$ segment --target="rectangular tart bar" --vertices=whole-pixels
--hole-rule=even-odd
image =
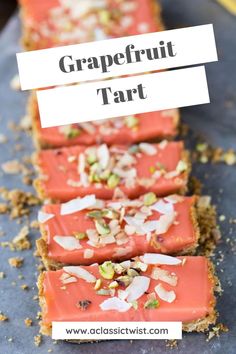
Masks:
[[[164,196],[178,192],[183,194],[186,190],[189,170],[188,155],[183,146],[183,142],[171,142],[163,141],[158,144],[141,143],[130,147],[123,145],[112,146],[108,148],[106,144],[91,147],[77,146],[52,150],[42,150],[35,155],[35,165],[41,174],[35,182],[35,186],[39,195],[43,200],[48,198],[54,201],[66,201],[91,194],[95,194],[97,198],[104,199],[110,199],[124,197],[135,198],[147,192],[153,192],[160,196]]]
[[[76,0],[72,2],[57,0],[40,1],[36,0],[20,0],[24,31],[24,42],[26,49],[40,49],[51,46],[90,41],[106,38],[117,37],[159,31],[163,29],[160,17],[160,9],[155,0],[144,1],[140,0],[119,1],[113,0],[84,1]],[[32,118],[33,123],[34,139],[37,147],[44,148],[77,145],[88,145],[105,142],[109,145],[120,143],[133,143],[141,141],[154,139],[172,138],[176,135],[179,119],[178,109],[168,110],[161,112],[152,112],[124,118],[93,123],[41,129],[37,104],[34,96],[29,101],[29,113]]]
[[[29,50],[43,49],[60,45],[74,44],[110,38],[127,36],[159,31],[163,29],[163,27],[160,16],[160,8],[155,0],[85,0],[76,0],[72,1],[64,0],[19,0],[23,25],[23,43],[25,48]]]
[[[108,261],[99,266],[95,264],[88,266],[67,266],[60,270],[43,272],[40,276],[38,282],[40,303],[42,311],[41,333],[51,335],[51,325],[52,321],[142,321],[183,321],[183,330],[190,331],[205,331],[209,325],[215,323],[216,316],[214,291],[216,280],[213,273],[211,264],[207,258],[201,256],[193,257],[189,256],[176,258],[168,256],[149,253],[131,260],[115,264]]]
[[[97,199],[92,195],[79,199],[79,198],[63,204],[45,204],[39,214],[40,231],[42,236],[37,242],[37,248],[47,269],[57,269],[66,264],[81,265],[89,265],[95,263],[101,263],[108,259],[112,261],[126,260],[149,252],[169,254],[188,253],[195,250],[198,244],[199,235],[198,218],[196,206],[197,197],[185,197],[177,195],[173,195],[159,200],[154,193],[149,193],[135,200],[103,201]]]
[[[33,93],[28,106],[29,115],[32,120],[34,141],[37,148],[57,148],[65,146],[82,145],[91,145],[105,143],[108,145],[117,144],[131,144],[143,141],[170,139],[174,138],[177,134],[179,119],[179,111],[175,109],[145,113],[135,115],[112,119],[68,125],[59,127],[41,128],[40,120],[36,97]]]

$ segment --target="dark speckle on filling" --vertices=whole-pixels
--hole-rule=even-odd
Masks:
[[[78,307],[82,310],[86,310],[89,306],[91,303],[91,301],[89,300],[80,300],[79,302],[78,300],[77,307]]]

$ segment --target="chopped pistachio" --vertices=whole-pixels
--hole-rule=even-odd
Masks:
[[[81,134],[81,131],[79,129],[71,128],[67,135],[68,139],[71,139],[77,137]]]
[[[146,301],[144,305],[144,308],[149,309],[154,309],[159,307],[159,303],[157,299],[150,299]]]
[[[90,166],[90,172],[91,170],[94,174],[99,168],[99,164],[100,163],[96,162]]]
[[[118,287],[119,285],[117,281],[113,281],[109,284],[109,288],[113,289],[114,288]]]
[[[107,170],[103,171],[100,175],[100,179],[103,180],[108,180],[108,178],[109,178],[111,173],[110,172],[109,170]]]
[[[109,209],[104,209],[103,211],[97,210],[92,211],[87,214],[87,216],[96,219],[102,219],[100,218],[105,217],[109,219],[114,219],[118,218],[119,214],[113,210]]]
[[[106,209],[102,211],[102,216],[105,217],[109,219],[116,219],[120,216],[119,215],[116,211],[110,209]]]
[[[225,221],[226,218],[225,215],[220,215],[219,218],[220,221]]]
[[[87,237],[86,233],[82,232],[74,232],[73,235],[74,235],[76,239],[81,240]]]
[[[96,291],[96,294],[101,295],[109,296],[111,293],[112,292],[108,289],[98,289],[100,290]]]
[[[121,276],[116,279],[117,282],[121,285],[126,287],[127,286],[132,282],[132,277],[127,275],[123,275],[125,276]]]
[[[90,183],[95,182],[100,182],[100,179],[98,174],[96,173],[90,173],[89,178],[89,182],[92,182]]]
[[[234,151],[229,150],[229,151],[226,152],[223,157],[224,158],[224,162],[228,165],[230,165],[230,166],[235,164],[236,162],[236,155]]]
[[[160,162],[157,162],[156,165],[159,170],[165,170],[165,166]]]
[[[138,261],[136,261],[133,265],[132,263],[132,268],[139,269],[140,269],[140,270],[145,272],[147,270],[148,266],[148,265],[142,262]]]
[[[157,197],[156,197],[155,193],[151,192],[144,195],[144,204],[145,206],[149,206],[153,204],[157,201]]]
[[[95,154],[89,154],[87,157],[87,161],[90,165],[94,164],[97,160],[97,158]]]
[[[139,273],[134,269],[131,268],[127,270],[127,275],[131,277],[134,277],[139,276]]]
[[[109,225],[106,224],[103,219],[95,219],[95,225],[97,232],[101,235],[106,235],[110,233],[110,229]]]
[[[132,128],[137,127],[139,121],[138,120],[136,117],[131,115],[132,116],[127,116],[125,119],[125,124],[128,128]]]
[[[94,289],[97,290],[101,287],[102,283],[102,281],[99,277],[99,279],[97,279],[95,284]]]
[[[102,215],[102,212],[98,210],[94,210],[87,213],[87,215],[88,217],[96,219],[101,219]]]
[[[113,279],[115,273],[114,271],[114,267],[112,262],[110,261],[106,261],[101,265],[99,267],[99,271],[103,278],[108,279],[108,280]]]
[[[116,174],[111,174],[109,178],[108,179],[107,184],[109,188],[114,188],[119,184],[120,180],[119,176],[115,175]]]
[[[99,20],[101,24],[106,26],[107,25],[110,23],[110,12],[106,10],[102,10],[100,11],[99,12]]]
[[[200,157],[199,161],[204,164],[208,162],[209,161],[208,157],[203,155],[203,156]]]
[[[187,170],[187,166],[188,167],[186,162],[182,160],[180,160],[177,165],[176,170],[177,172],[181,173]]]
[[[196,145],[196,149],[198,152],[202,152],[206,151],[206,150],[208,146],[206,143],[199,143]]]
[[[131,302],[132,307],[136,310],[138,309],[138,302],[136,300]]]
[[[114,270],[116,274],[122,274],[125,270],[125,268],[121,266],[121,265],[117,263],[118,264],[114,264]]]
[[[130,146],[128,150],[130,154],[134,154],[138,152],[139,150],[139,146],[137,145],[132,145],[131,148]]]
[[[149,167],[149,171],[152,175],[156,170],[155,166],[151,166]]]

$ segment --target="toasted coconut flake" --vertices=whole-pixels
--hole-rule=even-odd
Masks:
[[[129,260],[125,261],[124,261],[120,263],[121,266],[126,269],[130,268],[131,264],[131,261]]]
[[[155,221],[157,220],[151,220],[153,221],[148,221],[142,225],[142,229],[145,234],[150,233],[148,232],[156,231],[157,228],[159,224],[159,220]]]
[[[125,216],[124,219],[128,225],[132,226],[136,228],[139,227],[143,224],[143,220],[141,219],[136,219],[135,217],[129,216]]]
[[[188,166],[186,162],[182,160],[180,160],[177,165],[176,170],[177,171],[180,173],[181,173],[187,170],[188,168]]]
[[[174,291],[173,290],[169,291],[166,290],[162,285],[163,284],[159,284],[155,287],[155,291],[160,299],[166,302],[171,303],[176,299],[176,295]]]
[[[137,174],[137,172],[135,168],[131,168],[127,170],[124,170],[120,168],[116,167],[113,170],[114,173],[118,176],[122,178],[135,178]]]
[[[110,156],[109,150],[106,144],[103,144],[99,146],[97,150],[97,154],[98,156],[99,162],[102,168],[105,169],[107,168],[109,162]]]
[[[117,211],[118,209],[119,211],[122,207],[122,203],[120,202],[110,202],[106,205],[109,205],[107,206]]]
[[[125,153],[120,159],[118,162],[117,166],[120,168],[127,167],[125,166],[130,166],[136,163],[136,159],[131,154],[127,153]]]
[[[134,226],[130,225],[125,225],[125,226],[124,230],[127,235],[129,235],[129,236],[134,234],[136,230],[136,228]]]
[[[147,271],[148,267],[148,264],[146,264],[138,260],[134,260],[136,261],[132,264],[132,268],[137,269],[139,269],[144,272]]]
[[[156,280],[160,280],[164,282],[165,282],[170,285],[175,286],[177,285],[177,277],[175,273],[170,273],[169,271],[162,269],[158,267],[154,267],[152,271],[151,278]]]
[[[108,244],[112,244],[117,242],[116,241],[115,237],[111,235],[106,235],[108,236],[102,236],[100,241],[101,243],[102,244],[106,244],[104,245]]]
[[[114,200],[123,198],[124,200],[126,197],[126,196],[124,192],[118,187],[117,186],[114,190],[113,197]]]
[[[85,156],[82,152],[79,156],[78,163],[78,172],[80,175],[80,176],[84,173],[85,169],[85,163],[86,165]]]
[[[182,263],[181,259],[174,257],[161,254],[147,253],[142,256],[140,256],[141,261],[146,264],[154,264],[173,265],[178,265]]]
[[[62,281],[69,278],[71,276],[67,273],[63,272],[59,279]]]
[[[95,283],[96,281],[96,277],[89,272],[85,269],[83,267],[77,266],[65,266],[67,267],[63,267],[63,270],[68,273],[75,276],[76,277],[80,279],[82,279],[86,281],[87,282],[91,283]]]
[[[1,165],[3,171],[7,174],[18,174],[22,171],[22,167],[23,167],[21,163],[17,160],[11,160],[6,162]]]
[[[118,289],[118,293],[117,291],[118,296],[121,300],[125,300],[127,298],[128,294],[126,291],[127,290]]]
[[[77,249],[81,249],[82,247],[80,244],[79,240],[77,239],[73,236],[59,236],[57,235],[53,237],[54,241],[58,244],[64,249],[70,251],[76,250]]]
[[[40,223],[44,223],[46,222],[55,216],[55,215],[50,213],[46,213],[42,211],[39,211],[38,214],[38,222]]]
[[[89,134],[93,134],[97,131],[96,130],[92,123],[84,122],[82,123],[80,123],[80,127]]]
[[[125,216],[124,219],[128,225],[134,228],[135,228],[135,232],[140,235],[144,235],[145,233],[145,231],[143,229],[144,221],[141,219],[137,219],[134,217],[129,216]]]
[[[115,250],[114,257],[120,257],[125,256],[132,252],[132,248],[130,245],[129,247],[121,248],[116,248]]]
[[[89,259],[93,257],[94,255],[94,250],[90,249],[85,249],[84,252],[84,257],[85,259]]]
[[[166,214],[161,216],[158,220],[153,220],[145,222],[144,221],[143,219],[135,217],[127,216],[124,217],[124,219],[128,225],[134,227],[137,233],[141,235],[147,234],[148,233],[154,231],[158,234],[162,234],[166,232],[173,223],[175,219],[175,213],[169,213],[171,214]]]
[[[62,125],[64,126],[60,126],[58,129],[60,133],[66,135],[64,136],[68,136],[72,128],[72,125]]]
[[[64,284],[67,284],[77,282],[77,278],[76,278],[72,276],[73,277],[69,277],[67,278],[62,280],[63,285]]]
[[[199,197],[199,198],[197,202],[198,207],[202,208],[206,208],[210,206],[211,202],[211,196],[203,196]]]
[[[168,202],[166,203],[161,199],[154,204],[150,206],[151,209],[156,211],[162,214],[167,214],[172,213],[174,212],[174,208],[172,203],[168,203]]]
[[[179,195],[174,194],[169,196],[168,196],[163,199],[169,203],[176,204],[174,203],[182,202],[184,199],[184,197]]]
[[[11,79],[10,84],[10,86],[12,90],[16,91],[20,91],[21,88],[20,79],[18,74],[17,74]]]
[[[103,209],[105,207],[105,203],[104,201],[100,199],[96,199],[95,204],[94,204],[91,206],[86,208],[90,210],[91,209]]]
[[[151,155],[155,155],[157,153],[157,149],[154,145],[147,143],[140,143],[139,146],[140,151],[144,153],[144,154]]]
[[[89,207],[93,206],[96,202],[96,198],[95,195],[88,195],[82,198],[77,198],[70,201],[62,204],[61,207],[60,214],[62,215],[66,215],[74,213],[88,208]]]
[[[84,172],[80,174],[80,184],[84,187],[88,187],[89,183],[88,174]]]
[[[151,232],[148,232],[146,235],[146,239],[148,243],[151,241],[152,236]]]
[[[132,306],[132,305],[121,299],[117,297],[113,297],[108,299],[107,299],[104,301],[99,305],[100,307],[103,311],[107,311],[114,310],[120,312],[125,312],[129,310]]]
[[[164,140],[160,142],[158,146],[159,146],[160,149],[165,149],[166,145],[167,147],[168,141],[166,140]]]
[[[150,282],[150,278],[149,278],[145,276],[137,276],[133,278],[132,282],[125,290],[128,295],[127,296],[127,301],[130,302],[134,301],[138,299],[148,290]]]
[[[171,213],[169,214],[165,214],[161,216],[157,222],[157,226],[155,232],[160,235],[161,234],[166,233],[175,220],[176,213]]]
[[[116,237],[116,242],[118,246],[123,245],[129,242],[129,238],[125,236],[125,234],[123,235],[122,233],[121,237],[119,233]]]
[[[98,234],[96,230],[94,229],[88,229],[86,233],[90,241],[95,242],[99,241],[98,240]]]
[[[175,177],[179,176],[180,173],[178,171],[174,170],[175,171],[172,171],[165,173],[164,178],[167,179],[171,179]]]

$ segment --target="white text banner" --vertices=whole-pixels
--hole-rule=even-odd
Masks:
[[[182,322],[52,322],[52,337],[55,341],[59,339],[66,340],[72,339],[83,340],[101,340],[132,339],[182,339]]]
[[[135,74],[206,63],[217,60],[217,54],[213,26],[209,24],[204,25],[178,29],[120,38],[104,40],[97,42],[86,43],[21,53],[17,54],[20,81],[22,90],[34,89],[93,80],[99,80],[119,76]]]
[[[41,123],[43,128],[108,118],[131,115],[135,114],[194,105],[209,103],[209,96],[206,75],[204,66],[191,68],[174,70],[163,72],[96,82],[44,90],[37,91],[37,95],[39,107]]]

